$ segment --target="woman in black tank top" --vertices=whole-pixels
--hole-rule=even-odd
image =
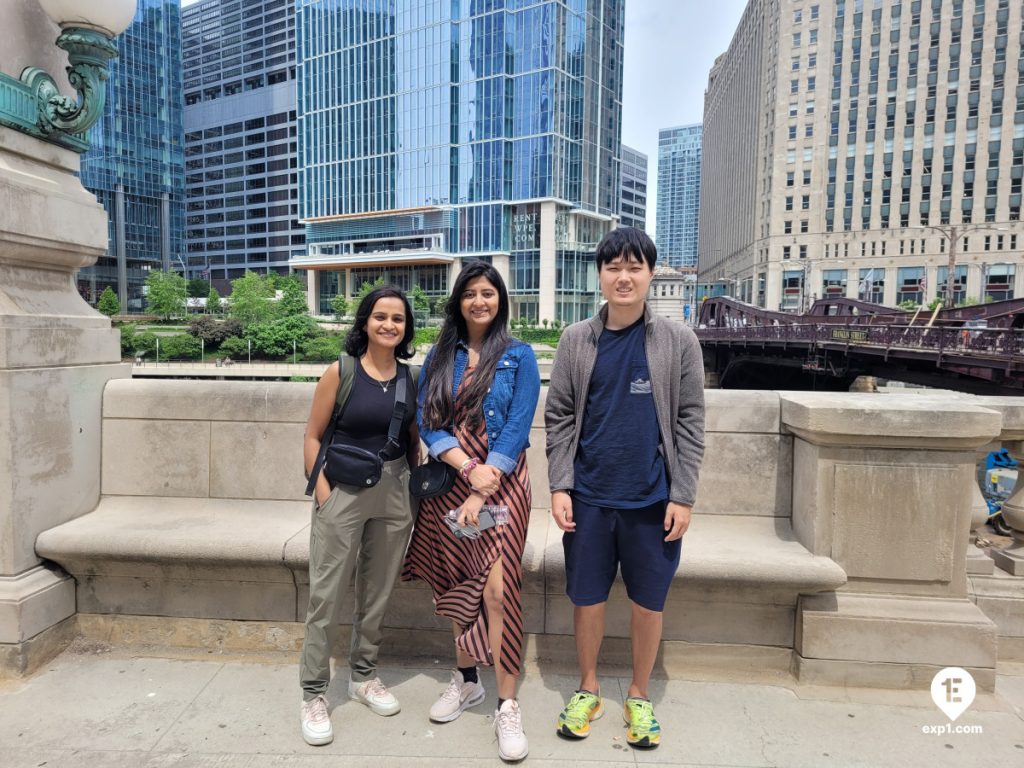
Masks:
[[[401,709],[398,702],[378,678],[376,668],[383,616],[405,552],[413,520],[413,509],[408,490],[409,469],[418,463],[419,437],[415,419],[416,383],[408,366],[398,361],[412,357],[413,321],[411,305],[399,289],[388,285],[371,291],[360,304],[345,346],[344,371],[337,362],[328,367],[316,388],[304,439],[304,457],[307,474],[313,470],[323,437],[331,422],[343,375],[351,382],[351,393],[337,419],[333,440],[381,454],[384,464],[380,481],[372,487],[332,486],[322,471],[316,479],[311,527],[309,565],[310,589],[300,673],[304,701],[301,708],[301,727],[304,740],[311,745],[327,744],[334,738],[325,695],[330,679],[330,650],[339,624],[346,619],[339,613],[344,594],[355,576],[355,612],[350,659],[349,696],[382,716],[393,715]],[[405,377],[406,410],[398,446],[387,447],[389,426],[394,413],[399,377]]]

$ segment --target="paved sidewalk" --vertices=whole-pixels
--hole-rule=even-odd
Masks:
[[[354,768],[358,766],[499,766],[490,718],[495,704],[493,674],[484,672],[487,701],[448,725],[431,724],[424,712],[447,683],[446,661],[414,667],[387,666],[381,673],[405,707],[400,714],[384,720],[345,696],[346,669],[335,679],[329,694],[336,739],[330,746],[315,748],[302,743],[298,721],[299,696],[296,664],[218,659],[144,657],[130,651],[77,646],[25,681],[0,681],[0,765],[4,768]],[[776,684],[721,680],[656,680],[651,692],[665,736],[660,749],[636,752],[626,745],[619,713],[629,678],[609,676],[601,680],[609,708],[585,742],[566,742],[554,735],[554,724],[564,698],[576,682],[569,669],[527,669],[520,696],[530,748],[526,766],[633,766],[646,764],[737,767],[970,766],[1018,768],[1024,764],[1024,664],[1001,667],[996,694],[981,694],[955,726],[981,726],[983,733],[934,735],[922,733],[922,726],[945,725],[949,720],[934,706],[927,691],[902,692],[801,686],[791,680]]]

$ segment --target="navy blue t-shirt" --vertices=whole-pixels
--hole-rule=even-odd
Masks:
[[[667,498],[668,490],[664,461],[659,451],[660,437],[645,348],[645,327],[642,319],[622,330],[605,329],[599,338],[597,356],[588,393],[580,439],[574,465],[575,483],[573,494],[591,505],[624,509],[642,508]]]

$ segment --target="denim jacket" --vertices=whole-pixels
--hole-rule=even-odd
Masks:
[[[508,474],[514,470],[520,454],[529,444],[529,434],[539,396],[540,384],[539,370],[533,350],[529,345],[514,339],[498,362],[492,384],[483,400],[484,417],[487,430],[489,452],[485,462]],[[424,363],[419,380],[417,418],[420,435],[432,456],[439,458],[442,453],[459,445],[451,429],[430,429],[423,423],[422,414],[427,389],[426,374],[434,351],[432,347]],[[452,391],[453,401],[457,393],[468,362],[468,349],[461,342],[456,350]]]

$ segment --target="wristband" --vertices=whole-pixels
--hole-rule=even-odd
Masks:
[[[469,458],[461,466],[459,472],[462,477],[468,482],[469,480],[469,473],[480,463],[478,458]]]

